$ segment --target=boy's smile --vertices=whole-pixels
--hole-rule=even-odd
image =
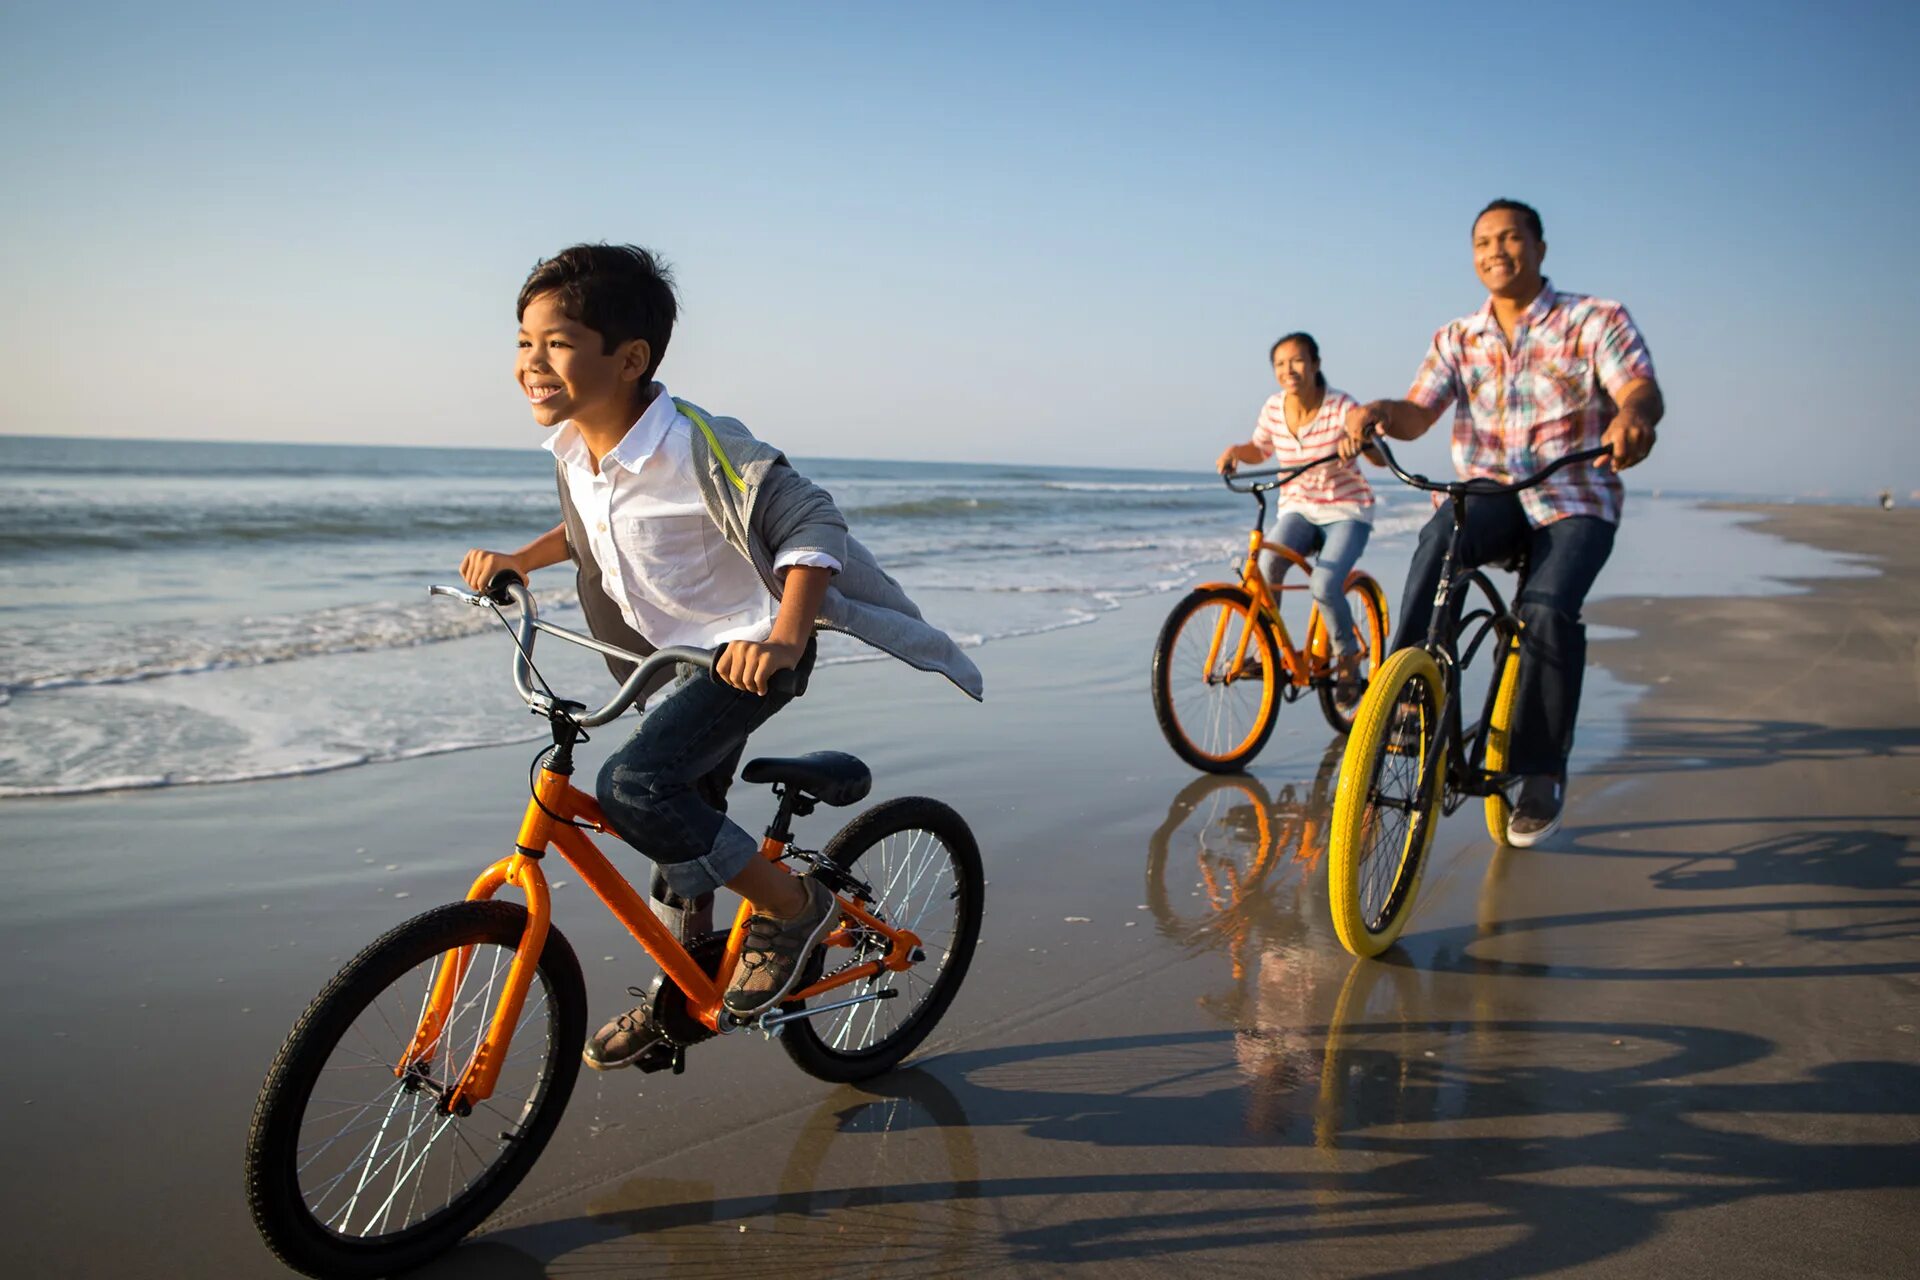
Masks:
[[[645,385],[649,351],[646,341],[634,339],[607,352],[600,334],[566,315],[557,294],[547,292],[532,299],[524,309],[517,341],[516,380],[527,398],[536,422],[549,428],[569,419],[588,427],[625,429],[636,416],[636,390]]]

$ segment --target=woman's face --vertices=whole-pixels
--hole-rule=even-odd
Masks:
[[[1298,341],[1291,341],[1281,345],[1273,354],[1273,366],[1276,380],[1284,392],[1299,397],[1315,386],[1316,377],[1320,368],[1320,362],[1313,358],[1305,344]]]

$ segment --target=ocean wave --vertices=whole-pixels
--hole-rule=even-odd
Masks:
[[[223,627],[218,634],[190,632],[160,633],[147,627],[118,629],[110,635],[91,627],[82,635],[41,634],[21,650],[27,655],[88,653],[114,656],[83,658],[77,665],[37,670],[25,667],[0,674],[0,696],[75,688],[111,686],[345,654],[415,648],[480,634],[501,625],[490,612],[435,603],[405,606],[386,602],[333,607],[306,613],[243,618]],[[569,588],[543,593],[544,613],[577,605],[577,592]]]
[[[1218,486],[1194,483],[1076,481],[1049,481],[1042,482],[1041,487],[1046,489],[1075,492],[1118,493],[1219,493]]]
[[[950,495],[935,497],[876,503],[848,507],[843,514],[852,519],[893,519],[947,518],[985,514],[1012,509],[1016,504],[1000,499]]]

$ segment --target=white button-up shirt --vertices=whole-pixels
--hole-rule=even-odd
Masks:
[[[619,444],[603,456],[597,469],[578,429],[570,422],[560,423],[543,444],[561,464],[571,500],[582,521],[605,590],[631,626],[655,646],[684,645],[709,648],[731,641],[764,641],[770,635],[778,606],[751,562],[730,546],[705,509],[693,465],[690,421],[680,413],[664,386],[656,383],[657,395]],[[833,557],[817,552],[776,552],[775,570],[798,564],[841,568]]]

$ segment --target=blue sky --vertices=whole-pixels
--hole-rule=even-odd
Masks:
[[[1,55],[0,432],[510,446],[538,439],[510,379],[514,292],[535,259],[577,239],[633,240],[676,264],[685,311],[662,374],[671,387],[801,455],[1202,467],[1247,427],[1271,387],[1266,344],[1291,328],[1317,334],[1333,384],[1364,398],[1402,394],[1435,327],[1481,302],[1466,248],[1472,213],[1498,194],[1530,200],[1544,212],[1554,282],[1625,301],[1649,338],[1671,413],[1641,484],[1789,492],[1920,489],[1920,442],[1909,392],[1920,192],[1915,6],[1417,5],[441,6],[44,5],[12,11]],[[1441,466],[1437,434],[1415,456]]]

